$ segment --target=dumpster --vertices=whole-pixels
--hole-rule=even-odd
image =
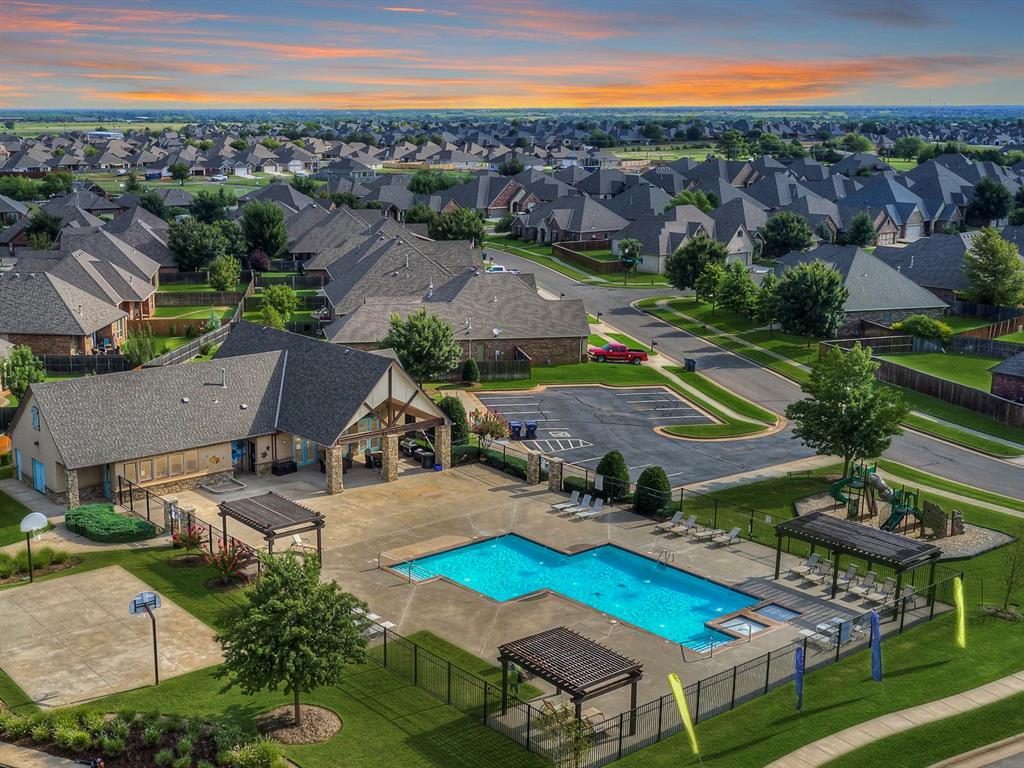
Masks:
[[[525,423],[525,439],[536,439],[537,427],[537,421],[533,420],[527,420]]]
[[[522,440],[522,423],[518,420],[511,420],[509,423],[510,436],[512,440]]]
[[[685,367],[686,371],[691,372],[695,372],[697,369],[697,360],[693,358],[684,358]]]
[[[428,451],[424,451],[421,458],[422,468],[427,469],[433,469],[434,464],[435,453]]]

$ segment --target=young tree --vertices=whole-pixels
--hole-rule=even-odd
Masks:
[[[499,411],[486,411],[474,410],[469,415],[469,426],[470,432],[476,435],[482,447],[486,447],[489,441],[508,437],[508,422]]]
[[[869,139],[859,134],[850,132],[845,134],[839,141],[841,148],[848,152],[870,152],[874,147]]]
[[[777,319],[785,332],[815,338],[835,336],[844,319],[844,307],[849,295],[848,289],[844,286],[840,273],[823,262],[817,260],[798,264],[784,272],[775,288]]]
[[[844,244],[849,245],[854,245],[860,247],[867,247],[875,244],[877,235],[873,221],[870,215],[865,211],[860,211],[853,217],[849,230],[844,233],[843,240]]]
[[[295,724],[301,724],[300,696],[317,688],[338,683],[347,667],[364,659],[367,642],[364,632],[369,622],[365,617],[366,605],[352,595],[341,590],[335,581],[320,581],[320,559],[287,553],[282,555],[262,555],[262,573],[245,596],[245,601],[216,638],[223,648],[224,660],[219,676],[228,678],[227,688],[237,686],[247,695],[280,689],[293,696]]]
[[[291,187],[302,194],[315,198],[318,194],[319,186],[313,179],[307,176],[294,176],[288,181]]]
[[[246,255],[246,241],[241,229],[235,221],[227,219],[222,219],[214,222],[210,226],[214,228],[223,240],[225,253],[241,261]],[[268,262],[266,266],[261,271],[266,271],[270,268]]]
[[[188,164],[183,162],[175,162],[168,167],[168,171],[173,179],[179,182],[179,185],[183,185],[185,181],[191,177],[191,170]]]
[[[471,384],[480,382],[481,378],[478,362],[470,356],[465,362],[462,368],[461,378],[465,382]]]
[[[1015,541],[1004,549],[1002,565],[1002,576],[1003,596],[1002,609],[1005,612],[1009,610],[1010,601],[1018,590],[1024,587],[1024,525],[1019,525],[1015,534]]]
[[[137,330],[129,332],[125,341],[121,346],[120,351],[132,368],[142,365],[157,356],[157,352],[151,329],[148,325]]]
[[[180,269],[187,272],[200,270],[225,254],[225,242],[216,228],[193,219],[182,219],[171,224],[168,233],[168,249]]]
[[[40,250],[46,250],[58,236],[62,227],[62,220],[60,216],[38,208],[31,216],[24,230],[28,238],[35,236],[42,236],[48,244]]]
[[[892,155],[908,160],[915,159],[926,148],[926,143],[918,137],[908,136],[897,139],[894,143]]]
[[[987,177],[984,177],[975,184],[973,195],[967,207],[967,218],[973,221],[982,222],[987,225],[991,222],[1003,219],[1008,216],[1013,198],[1007,188],[1002,184]]]
[[[433,218],[429,224],[429,236],[435,240],[471,240],[475,243],[482,242],[484,235],[484,225],[482,220],[475,211],[464,208],[457,208],[442,213]]]
[[[759,323],[768,325],[770,330],[777,317],[777,295],[776,291],[778,280],[774,272],[768,272],[763,278],[754,300],[752,308],[754,319]]]
[[[167,211],[165,203],[155,190],[148,190],[139,196],[139,205],[150,213],[159,218],[167,220]]]
[[[461,443],[467,441],[469,434],[469,426],[467,414],[461,399],[450,395],[446,395],[437,400],[437,405],[451,421],[451,438],[453,443]]]
[[[517,216],[511,212],[503,215],[495,225],[494,229],[496,233],[507,233],[511,231],[511,227]]]
[[[297,310],[299,301],[296,293],[290,286],[283,284],[275,284],[262,289],[261,307],[266,306],[272,307],[284,318],[288,318]]]
[[[1016,246],[1002,237],[995,228],[985,227],[971,239],[971,244],[964,258],[963,271],[969,282],[969,288],[965,293],[971,302],[1001,306],[1016,306],[1024,301],[1024,263]]]
[[[874,375],[879,366],[871,358],[871,351],[857,343],[848,353],[833,346],[824,357],[812,362],[810,380],[800,387],[809,397],[787,406],[786,415],[794,424],[794,436],[821,455],[841,456],[844,461],[844,477],[848,474],[849,466],[854,459],[867,459],[879,456],[887,450],[893,437],[901,433],[900,423],[909,412],[909,407],[895,387],[876,386]]]
[[[229,207],[235,203],[234,199],[228,196],[222,186],[215,192],[203,190],[196,194],[189,206],[189,212],[194,219],[206,224],[212,224],[218,221],[226,220]]]
[[[277,258],[286,249],[288,238],[282,209],[272,203],[256,200],[244,205],[241,220],[241,229],[244,235],[248,252],[262,251],[271,259]]]
[[[725,309],[739,316],[748,317],[752,312],[758,289],[754,283],[747,268],[742,262],[735,261],[726,265],[723,276],[717,290],[718,303]]]
[[[524,169],[524,163],[517,157],[511,157],[501,163],[498,170],[501,175],[506,176],[513,176],[521,173]]]
[[[430,223],[437,214],[427,204],[421,203],[417,203],[409,208],[405,214],[404,221],[407,223]]]
[[[286,329],[285,320],[273,305],[267,304],[261,304],[259,312],[259,323],[266,326],[282,330]]]
[[[728,130],[723,132],[716,142],[717,149],[729,159],[735,159],[740,157],[747,153],[747,149],[746,142],[742,133],[737,130]]]
[[[208,281],[213,290],[225,292],[233,290],[239,281],[241,272],[241,263],[231,255],[223,254],[214,259],[209,266]]]
[[[142,190],[138,175],[133,169],[127,175],[125,178],[125,192],[131,194],[138,194]]]
[[[723,265],[728,255],[727,247],[703,233],[699,233],[685,242],[666,259],[665,274],[670,284],[679,291],[695,287],[696,281],[708,263],[715,262]]]
[[[671,500],[671,486],[665,471],[661,466],[652,465],[645,468],[637,480],[634,505],[635,511],[640,514],[657,514],[666,508]]]
[[[621,453],[617,450],[612,450],[605,454],[595,469],[595,474],[602,477],[603,494],[608,499],[613,501],[628,496],[630,483],[628,467]]]
[[[762,233],[764,244],[762,253],[765,258],[774,259],[793,251],[805,251],[812,245],[812,231],[804,218],[795,213],[788,211],[780,211],[769,216],[765,223]]]
[[[66,194],[72,190],[73,184],[73,177],[71,173],[64,171],[49,172],[44,176],[41,182],[41,192],[44,196],[49,197]]]
[[[44,366],[40,358],[36,357],[27,345],[17,345],[6,358],[0,358],[0,388],[6,387],[19,400],[23,398],[30,384],[44,381],[46,375]]]
[[[452,325],[436,315],[428,314],[425,308],[421,308],[403,320],[396,314],[391,316],[389,332],[381,342],[381,347],[393,349],[407,372],[420,384],[429,379],[443,375],[455,369],[462,355],[462,347],[455,338]]]
[[[234,139],[228,144],[233,148],[240,151],[248,148],[248,142],[244,139],[240,138],[238,139]]]
[[[714,312],[718,300],[719,292],[726,275],[724,267],[717,260],[707,263],[694,283],[694,288],[697,300],[710,303]]]
[[[702,212],[707,213],[714,209],[716,205],[702,190],[684,190],[672,198],[666,205],[664,209],[666,211],[681,205],[691,205],[697,208]]]
[[[624,271],[624,283],[628,274],[637,269],[638,264],[642,261],[641,256],[642,243],[638,239],[627,238],[619,242],[619,254],[620,262]]]

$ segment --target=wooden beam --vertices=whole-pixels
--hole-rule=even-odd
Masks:
[[[363,439],[381,437],[391,434],[399,434],[413,430],[425,430],[437,426],[443,425],[444,421],[443,417],[430,419],[416,422],[409,425],[402,425],[376,430],[348,435],[340,435],[335,444],[339,446],[359,441]]]
[[[388,426],[396,426],[398,421],[405,413],[408,408],[419,393],[418,390],[404,403],[402,407],[397,413],[392,421]]]

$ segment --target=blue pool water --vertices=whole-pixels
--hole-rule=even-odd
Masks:
[[[518,536],[510,534],[419,559],[397,567],[404,573],[411,573],[414,580],[443,576],[498,601],[505,601],[547,588],[602,612],[683,645],[700,650],[732,640],[727,634],[706,629],[704,622],[758,603],[752,597],[611,545],[606,545],[576,555],[565,555]]]

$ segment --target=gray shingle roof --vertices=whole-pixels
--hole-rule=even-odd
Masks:
[[[52,274],[11,271],[0,278],[0,333],[19,333],[23,334],[81,336],[91,334],[126,316],[124,312],[109,302]]]
[[[989,370],[993,373],[1024,378],[1024,351],[1006,359]]]
[[[948,235],[939,234],[917,240],[903,247],[879,246],[874,255],[918,284],[925,287],[952,290],[960,290],[968,287],[968,281],[963,272],[964,256],[969,247],[972,233]]]

